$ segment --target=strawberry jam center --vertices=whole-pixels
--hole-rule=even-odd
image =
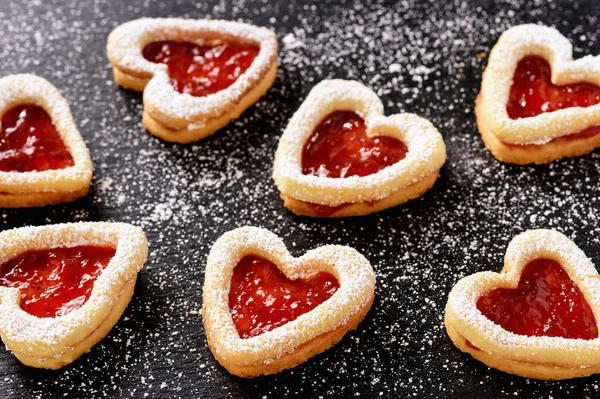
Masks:
[[[364,176],[373,174],[405,158],[408,150],[404,143],[394,138],[387,136],[367,137],[366,132],[366,127],[363,119],[355,113],[350,111],[335,111],[327,116],[316,128],[304,146],[302,157],[302,173],[306,175],[313,175],[321,177],[342,178],[353,176]]]
[[[250,338],[272,330],[293,320],[310,311],[331,297],[339,287],[337,279],[331,274],[324,272],[319,272],[305,279],[289,280],[272,262],[257,256],[246,256],[234,268],[229,295],[229,305],[234,323],[241,338]]]
[[[522,59],[518,64],[514,74],[508,102],[506,107],[508,115],[511,119],[533,117],[543,113],[573,107],[587,107],[600,103],[600,87],[587,83],[580,83],[561,86],[554,85],[551,81],[551,70],[547,61],[541,57],[529,56]]]
[[[35,105],[18,105],[5,112],[0,121],[0,170],[8,172],[18,172],[41,171],[66,168],[74,165],[74,161],[62,140],[48,113],[42,107]]]
[[[199,45],[187,42],[165,41],[159,41],[148,44],[143,50],[143,57],[151,62],[166,64],[168,68],[172,86],[181,93],[185,93],[198,97],[206,96],[225,89],[231,85],[248,69],[259,52],[259,47],[233,42],[221,41],[216,44],[207,44]]]
[[[20,305],[23,310],[35,316],[43,318],[51,318],[65,315],[83,305],[89,297],[95,281],[108,264],[115,253],[115,249],[111,247],[79,246],[77,247],[30,251],[24,253],[0,266],[0,286],[19,288],[21,295]]]
[[[478,299],[477,306],[481,313],[504,329],[519,335],[534,336],[542,336],[589,339],[594,339],[598,337],[598,332],[595,319],[592,310],[579,289],[564,270],[556,261],[547,259],[538,259],[529,263],[524,269],[517,289],[496,289]]]

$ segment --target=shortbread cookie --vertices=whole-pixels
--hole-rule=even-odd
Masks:
[[[600,58],[589,56],[573,61],[571,43],[555,29],[536,25],[524,25],[511,28],[504,32],[492,50],[482,81],[481,93],[477,97],[475,108],[478,128],[487,147],[498,160],[515,164],[547,163],[560,158],[579,156],[590,152],[600,145]]]
[[[182,143],[192,142],[212,134],[229,123],[264,95],[273,83],[277,73],[278,38],[270,30],[243,23],[218,20],[193,20],[174,18],[144,18],[122,24],[109,35],[107,47],[108,57],[112,65],[116,83],[125,88],[143,92],[144,111],[143,124],[153,134],[167,141]]]
[[[449,295],[445,316],[445,323],[448,334],[456,346],[489,366],[509,373],[531,378],[544,379],[565,379],[586,376],[600,372],[600,339],[598,335],[598,321],[600,317],[600,278],[593,264],[573,242],[560,233],[550,230],[531,230],[519,235],[512,240],[507,250],[502,271],[498,273],[481,272],[464,278],[457,283]]]
[[[330,244],[310,251],[299,258],[292,257],[281,240],[268,230],[252,227],[243,227],[226,233],[216,241],[208,257],[204,284],[202,316],[208,343],[216,359],[231,373],[241,377],[251,377],[275,373],[297,365],[333,346],[350,330],[355,329],[371,307],[374,297],[375,275],[369,262],[354,249]]]
[[[392,207],[418,197],[432,187],[446,158],[445,146],[441,135],[429,121],[413,114],[401,114],[385,117],[382,102],[374,92],[357,81],[327,80],[315,86],[290,121],[280,140],[274,163],[274,179],[286,207],[296,214],[317,217],[335,217],[364,215]]]
[[[140,228],[122,223],[95,223],[89,222],[19,228],[0,232],[0,335],[7,348],[24,364],[38,368],[57,369],[74,361],[103,338],[118,321],[132,297],[138,272],[146,261],[147,249],[146,237]]]
[[[6,76],[0,79],[0,207],[8,208],[42,206],[72,201],[87,194],[91,183],[93,168],[88,150],[76,127],[67,102],[53,85],[44,79],[33,75],[23,74]]]

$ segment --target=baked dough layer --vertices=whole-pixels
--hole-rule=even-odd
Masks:
[[[314,87],[288,124],[280,140],[275,156],[273,177],[278,188],[283,195],[300,201],[335,207],[344,204],[357,204],[372,203],[391,204],[403,195],[399,193],[426,179],[438,174],[446,158],[445,146],[441,135],[429,121],[414,114],[401,114],[385,117],[381,100],[374,92],[359,82],[340,80],[327,80],[321,82]],[[304,146],[318,124],[328,115],[335,111],[355,111],[365,122],[368,136],[385,135],[401,140],[409,148],[406,157],[398,162],[370,175],[341,178],[327,178],[302,174],[302,154]],[[366,208],[358,206],[361,215]],[[404,195],[410,198],[411,192]]]
[[[35,368],[58,369],[73,362],[85,353],[90,352],[91,348],[107,335],[118,321],[127,307],[133,295],[136,281],[136,276],[133,280],[126,285],[124,290],[119,296],[118,302],[114,305],[106,319],[88,336],[80,342],[75,344],[70,351],[64,353],[58,357],[50,357],[43,359],[27,356],[22,356],[15,353],[15,357],[24,364]]]
[[[104,337],[118,320],[131,299],[138,272],[142,268],[147,256],[147,248],[146,237],[141,229],[131,225],[120,223],[86,222],[21,228],[9,230],[0,233],[0,263],[3,263],[27,251],[84,245],[113,246],[117,251],[101,274],[97,277],[89,298],[82,306],[65,315],[52,318],[40,318],[23,311],[19,305],[21,298],[18,288],[0,287],[0,335],[7,348],[26,365],[39,368],[59,368],[73,361]]]
[[[483,315],[476,307],[477,299],[497,288],[514,288],[518,285],[522,272],[528,263],[536,259],[552,259],[559,263],[581,291],[593,312],[597,324],[600,319],[600,278],[593,264],[573,242],[559,232],[548,230],[530,230],[515,237],[510,243],[505,256],[503,269],[500,273],[482,272],[461,279],[450,292],[445,312],[445,323],[448,334],[457,347],[490,366],[511,373],[533,378],[548,379],[565,379],[588,375],[600,371],[600,337],[590,340],[543,336],[539,337],[520,335],[509,332]],[[465,340],[469,340],[480,352],[466,346]]]
[[[503,358],[499,356],[495,356],[482,351],[469,347],[466,343],[466,339],[459,334],[449,321],[445,318],[444,322],[447,333],[457,348],[466,353],[490,367],[512,374],[524,377],[545,380],[561,380],[589,376],[600,372],[600,366],[580,368],[569,368],[557,366],[538,364],[521,362]]]
[[[534,145],[529,145],[525,148],[511,147],[499,140],[490,130],[485,122],[485,118],[480,108],[480,101],[476,99],[476,104],[475,109],[478,129],[486,146],[495,158],[503,162],[523,165],[535,163],[536,164],[545,164],[566,157],[575,157],[587,154],[600,146],[600,134],[588,137],[572,139],[558,138],[551,141],[546,144]]]
[[[439,176],[439,172],[436,172],[422,180],[394,193],[383,199],[373,202],[348,204],[330,214],[325,216],[316,212],[313,207],[305,202],[297,200],[285,194],[281,193],[281,197],[284,201],[284,206],[298,216],[322,217],[333,218],[338,217],[361,216],[376,212],[396,206],[419,197],[432,187]]]
[[[109,36],[107,46],[107,55],[112,65],[116,83],[126,88],[144,92],[144,124],[151,133],[167,141],[185,143],[201,139],[213,133],[241,114],[246,109],[260,98],[271,86],[277,74],[277,54],[278,48],[277,37],[270,30],[242,23],[218,20],[193,20],[177,18],[144,18],[125,23],[116,28]],[[177,92],[170,83],[167,66],[163,64],[153,63],[143,58],[142,51],[147,44],[164,40],[188,41],[197,43],[216,42],[223,40],[252,44],[260,47],[259,53],[249,68],[229,87],[216,93],[201,97],[197,97]]]
[[[506,110],[515,70],[519,61],[526,56],[538,56],[548,61],[552,70],[551,81],[557,85],[564,85],[585,82],[600,86],[600,57],[587,56],[577,60],[572,60],[572,47],[568,40],[553,28],[530,24],[513,27],[504,32],[490,53],[489,61],[482,79],[481,92],[476,102],[475,111],[479,130],[486,145],[497,159],[506,162],[519,164],[540,163],[547,163],[560,158],[577,156],[590,152],[600,144],[600,138],[594,137],[565,141],[556,139],[581,132],[591,127],[600,126],[600,104],[584,107],[573,107],[540,114],[534,117],[511,119]],[[510,148],[502,144],[532,145],[536,148]]]
[[[201,139],[210,135],[227,125],[232,120],[237,118],[248,108],[260,99],[269,89],[272,85],[277,75],[277,64],[275,64],[262,82],[240,101],[234,109],[218,117],[208,120],[202,125],[196,128],[189,126],[184,129],[175,130],[163,125],[152,117],[147,111],[144,111],[142,122],[146,129],[154,135],[166,141],[181,143],[189,143]]]
[[[7,208],[42,206],[72,201],[87,194],[91,183],[93,168],[89,152],[75,124],[67,102],[53,85],[44,79],[30,74],[8,75],[0,79],[0,116],[12,108],[19,105],[36,105],[42,107],[49,115],[63,142],[73,159],[73,166],[43,171],[15,172],[0,171],[0,207]]]
[[[283,243],[277,236],[266,230],[253,227],[242,227],[226,233],[215,242],[208,257],[204,283],[202,316],[208,343],[217,361],[231,373],[243,377],[254,377],[259,375],[275,373],[297,365],[337,343],[347,331],[355,328],[366,315],[372,304],[374,296],[375,275],[369,262],[353,248],[333,245],[325,246],[309,251],[300,258],[293,258]],[[260,335],[245,339],[240,338],[232,319],[227,298],[234,267],[247,255],[261,256],[274,263],[290,279],[301,278],[318,271],[325,271],[335,276],[341,286],[334,295],[311,311],[288,323]]]

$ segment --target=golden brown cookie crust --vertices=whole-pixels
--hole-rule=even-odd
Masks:
[[[59,368],[71,362],[87,351],[111,330],[120,317],[130,300],[138,273],[147,258],[147,247],[146,238],[141,228],[121,223],[87,222],[21,228],[0,232],[0,263],[3,263],[27,251],[83,245],[113,246],[117,251],[106,268],[95,281],[89,298],[82,306],[63,316],[51,318],[39,318],[20,309],[20,294],[17,288],[0,287],[0,335],[7,348],[20,360],[29,366],[41,368]]]
[[[277,55],[278,47],[277,38],[274,33],[267,29],[237,22],[217,20],[195,20],[176,18],[144,18],[125,23],[116,28],[109,36],[107,46],[107,55],[112,65],[116,83],[126,88],[144,92],[144,123],[151,133],[165,140],[183,143],[198,140],[211,134],[238,116],[247,108],[259,99],[270,88],[277,74]],[[147,44],[163,40],[182,40],[201,43],[225,40],[252,44],[260,47],[259,53],[249,68],[229,87],[216,93],[202,97],[195,97],[177,92],[171,85],[166,65],[153,63],[143,58],[142,51]],[[184,138],[178,137],[180,133]]]
[[[527,378],[531,378],[545,380],[561,380],[589,376],[600,372],[600,366],[581,368],[570,368],[521,362],[503,358],[499,356],[494,356],[482,351],[469,347],[466,343],[466,339],[458,333],[445,317],[444,323],[447,333],[457,348],[466,353],[490,367],[512,374]]]
[[[42,171],[14,172],[0,171],[0,207],[11,208],[41,206],[71,201],[87,194],[91,183],[93,168],[89,152],[75,124],[67,102],[53,85],[44,79],[30,74],[8,75],[0,79],[0,115],[18,105],[30,104],[42,107],[49,115],[63,142],[73,159],[74,165],[66,168]]]
[[[536,259],[552,259],[559,263],[578,287],[593,311],[597,324],[600,316],[599,276],[593,264],[573,242],[559,232],[541,229],[528,231],[517,236],[510,243],[505,256],[503,269],[500,273],[482,272],[461,279],[454,287],[449,296],[445,314],[445,324],[451,338],[460,349],[483,361],[491,367],[520,375],[546,379],[563,379],[592,374],[600,370],[600,338],[589,340],[542,336],[537,337],[514,334],[506,330],[483,315],[476,307],[477,300],[482,296],[497,288],[513,288],[517,286],[522,272],[528,263]],[[465,340],[469,340],[479,351],[466,347]]]
[[[300,201],[335,207],[344,204],[360,204],[381,202],[381,206],[395,203],[398,199],[411,197],[413,193],[402,194],[401,191],[406,190],[411,186],[418,187],[418,183],[437,175],[446,158],[445,146],[441,135],[429,121],[413,114],[401,114],[385,117],[381,100],[374,92],[359,82],[340,80],[327,80],[321,82],[314,87],[288,124],[280,140],[275,156],[273,177],[280,192],[287,197]],[[386,135],[402,141],[408,148],[407,156],[400,161],[368,176],[355,176],[344,178],[328,178],[302,174],[302,152],[305,144],[314,131],[315,127],[331,112],[349,110],[356,112],[364,120],[367,127],[367,135]],[[366,207],[356,206],[357,214],[364,214]],[[428,186],[426,181],[422,186]]]
[[[305,202],[300,201],[281,193],[281,197],[284,201],[284,206],[298,216],[303,216],[333,218],[341,217],[360,216],[366,215],[390,208],[404,203],[408,201],[419,197],[432,187],[439,176],[439,172],[436,172],[422,180],[394,193],[383,199],[373,202],[349,204],[338,210],[327,215],[320,214],[311,206]]]
[[[477,98],[475,109],[478,129],[486,146],[495,158],[503,162],[523,165],[535,163],[536,164],[545,164],[566,157],[575,157],[587,154],[600,146],[600,134],[584,138],[570,139],[560,138],[554,139],[547,144],[535,145],[528,145],[521,148],[507,145],[498,139],[490,130],[486,124],[485,117],[480,109],[480,102]]]
[[[242,227],[226,233],[215,242],[208,257],[203,294],[202,316],[208,343],[215,357],[230,373],[243,377],[254,377],[259,375],[275,373],[297,365],[337,343],[347,331],[356,328],[371,307],[374,296],[375,275],[369,262],[353,248],[329,245],[309,251],[299,259],[291,256],[281,239],[267,230],[253,227]],[[300,278],[318,271],[325,271],[335,276],[341,286],[334,295],[311,311],[290,322],[258,336],[244,339],[240,338],[232,319],[227,299],[233,270],[239,261],[247,255],[261,256],[276,264],[287,277],[293,279]]]
[[[600,58],[589,56],[576,60],[572,60],[572,47],[567,38],[561,35],[556,29],[544,26],[528,24],[514,27],[504,32],[490,53],[489,61],[482,79],[481,93],[477,100],[475,109],[478,127],[486,145],[497,159],[506,162],[519,164],[538,163],[547,163],[560,158],[578,156],[589,152],[600,145],[600,136],[565,141],[556,139],[582,132],[589,128],[600,126],[600,104],[584,107],[573,107],[540,114],[534,117],[511,119],[506,110],[515,70],[519,61],[526,56],[540,56],[549,62],[552,72],[551,81],[557,85],[585,82],[600,86]],[[503,144],[527,145],[531,148],[511,148]]]

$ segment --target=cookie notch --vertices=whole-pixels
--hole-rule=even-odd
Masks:
[[[187,143],[199,140],[214,133],[239,116],[265,94],[272,85],[276,77],[278,44],[276,35],[268,29],[243,23],[219,20],[193,20],[177,18],[144,18],[124,23],[111,32],[108,38],[107,49],[108,60],[112,63],[115,82],[125,88],[143,92],[144,111],[142,122],[149,132],[166,141],[181,143]],[[260,47],[259,53],[250,66],[232,85],[216,93],[201,97],[195,97],[177,92],[171,84],[166,65],[149,62],[142,56],[142,51],[147,44],[165,40],[196,42],[226,40],[256,45]]]
[[[139,227],[121,223],[84,222],[12,229],[0,233],[0,264],[10,260],[27,251],[86,245],[112,246],[116,249],[116,253],[94,283],[90,296],[84,304],[65,315],[52,318],[39,318],[22,310],[20,306],[21,296],[18,288],[0,287],[0,335],[7,348],[24,364],[35,368],[58,369],[72,362],[88,351],[107,334],[117,322],[126,308],[133,294],[138,273],[146,261],[148,248],[145,235]]]
[[[275,156],[273,177],[286,207],[298,215],[323,217],[312,210],[306,203],[342,208],[325,217],[340,217],[365,215],[398,205],[420,196],[433,186],[446,159],[445,146],[441,135],[431,122],[414,114],[399,114],[386,117],[381,99],[371,90],[357,81],[335,80],[325,80],[315,86],[289,122],[280,140]],[[353,111],[365,121],[368,136],[384,135],[399,139],[409,148],[405,158],[371,175],[340,178],[327,178],[302,174],[302,155],[304,146],[318,124],[333,111]]]
[[[293,367],[322,352],[339,342],[348,331],[355,329],[369,311],[374,298],[375,275],[369,262],[353,248],[334,245],[323,246],[307,252],[299,258],[293,258],[280,238],[265,229],[253,227],[242,227],[226,233],[215,242],[208,257],[204,283],[202,317],[209,346],[217,361],[231,373],[241,377],[252,377],[271,374]],[[326,301],[296,319],[260,335],[244,339],[240,338],[232,319],[227,298],[234,267],[246,255],[257,255],[274,263],[289,279],[297,279],[317,271],[325,271],[335,276],[340,284],[338,291]]]
[[[600,56],[587,56],[576,60],[572,59],[572,46],[568,40],[554,28],[528,24],[511,28],[504,32],[490,53],[489,61],[482,79],[481,91],[476,100],[475,110],[478,129],[486,146],[498,160],[509,163],[522,164],[545,164],[564,157],[575,157],[589,153],[600,145],[600,134],[569,139],[567,136],[581,133],[588,129],[600,126],[600,104],[583,107],[572,107],[544,113],[532,117],[513,119],[509,117],[506,109],[516,67],[520,60],[527,56],[536,56],[545,59],[550,65],[552,83],[559,86],[577,83],[586,82],[600,87]]]
[[[75,124],[67,102],[53,85],[43,78],[29,74],[8,75],[0,79],[0,116],[17,105],[37,105],[44,109],[50,117],[59,134],[62,141],[73,159],[73,165],[60,169],[52,169],[41,171],[16,172],[12,171],[0,171],[0,208],[36,207],[56,204],[73,201],[87,194],[91,183],[93,168],[89,152]]]
[[[444,322],[448,335],[457,347],[490,367],[509,373],[529,378],[557,380],[588,376],[600,372],[600,338],[588,340],[545,336],[529,336],[512,333],[490,320],[477,309],[476,304],[479,298],[497,288],[517,288],[523,270],[530,261],[542,258],[557,261],[579,289],[592,310],[597,326],[600,315],[600,278],[593,264],[575,244],[561,233],[550,230],[530,230],[515,237],[508,246],[504,261],[504,266],[500,273],[490,272],[475,273],[460,280],[451,291],[446,305]]]

